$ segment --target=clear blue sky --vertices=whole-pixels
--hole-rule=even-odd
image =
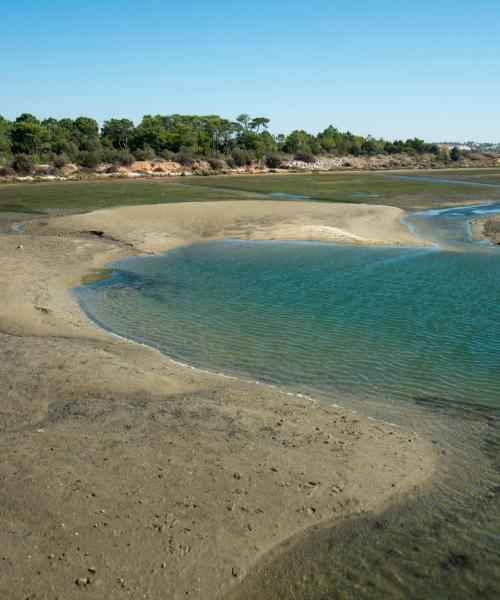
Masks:
[[[429,141],[458,140],[500,141],[500,0],[347,1],[302,0],[237,2],[225,0],[211,2],[138,0],[46,0],[0,0],[0,114],[12,119],[22,112],[31,112],[40,117],[89,115],[100,121],[110,117],[129,117],[138,122],[143,114],[193,113],[222,115],[232,118],[242,112],[271,118],[271,131],[278,133],[301,127],[316,133],[331,123],[344,130],[390,138],[422,137]]]

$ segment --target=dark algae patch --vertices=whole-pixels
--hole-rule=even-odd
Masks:
[[[83,285],[87,285],[104,281],[108,279],[112,275],[112,270],[108,268],[101,268],[94,271],[82,277],[81,284]]]

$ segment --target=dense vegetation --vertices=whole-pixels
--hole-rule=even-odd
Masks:
[[[294,130],[288,135],[273,135],[267,130],[269,119],[241,114],[233,121],[217,116],[161,115],[154,116],[146,115],[138,125],[127,119],[109,119],[100,127],[94,119],[86,117],[56,119],[48,118],[41,121],[31,114],[24,113],[11,122],[0,115],[0,165],[4,175],[12,172],[28,174],[34,172],[36,164],[47,164],[57,169],[74,162],[84,168],[93,169],[100,163],[128,165],[135,160],[175,160],[187,166],[200,159],[209,160],[212,168],[218,170],[223,167],[246,166],[257,160],[263,160],[271,168],[277,168],[286,156],[313,163],[316,155],[347,156],[406,153],[412,155],[431,153],[440,158],[440,148],[435,144],[428,144],[417,138],[394,142],[340,132],[332,125],[316,136],[302,130]]]

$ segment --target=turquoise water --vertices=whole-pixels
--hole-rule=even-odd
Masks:
[[[237,373],[269,382],[320,390],[338,397],[352,396],[378,399],[387,396],[394,399],[437,398],[447,402],[500,406],[500,364],[498,355],[500,335],[500,254],[496,249],[464,252],[394,247],[360,247],[307,242],[263,242],[227,240],[182,247],[150,257],[138,257],[115,261],[110,279],[77,289],[83,309],[98,323],[125,337],[153,345],[176,359],[207,369]]]
[[[376,198],[380,197],[380,194],[368,193],[354,193],[350,194],[351,199],[352,198]]]
[[[77,298],[90,318],[115,333],[157,347],[173,358],[199,367],[262,380],[409,426],[433,441],[442,460],[432,489],[412,496],[406,505],[395,506],[381,515],[311,535],[247,578],[241,587],[241,599],[310,598],[493,598],[500,583],[498,484],[498,409],[500,405],[500,248],[471,242],[469,219],[500,210],[499,204],[414,213],[404,219],[410,229],[435,245],[427,248],[347,246],[306,242],[255,242],[232,240],[191,245],[148,257],[128,258],[111,263],[112,273],[107,280],[76,288]]]
[[[303,195],[299,195],[291,193],[279,192],[271,192],[267,195],[274,198],[289,199],[311,199],[307,196]]]
[[[11,231],[14,233],[22,233],[24,229],[24,225],[23,224],[19,222],[16,222],[11,225]]]

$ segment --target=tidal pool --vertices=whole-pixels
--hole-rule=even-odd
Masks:
[[[305,538],[251,575],[240,588],[241,598],[329,598],[430,597],[451,598],[490,597],[499,582],[497,483],[494,460],[499,447],[497,421],[500,404],[500,251],[492,246],[470,242],[469,218],[500,209],[499,204],[414,213],[404,220],[412,230],[434,243],[427,248],[351,246],[309,242],[258,242],[227,240],[182,247],[149,257],[133,257],[110,263],[110,277],[74,289],[81,306],[90,318],[113,333],[156,347],[175,359],[206,369],[231,373],[272,383],[376,417],[386,418],[416,429],[434,442],[443,462],[431,488],[377,517],[354,521]]]

